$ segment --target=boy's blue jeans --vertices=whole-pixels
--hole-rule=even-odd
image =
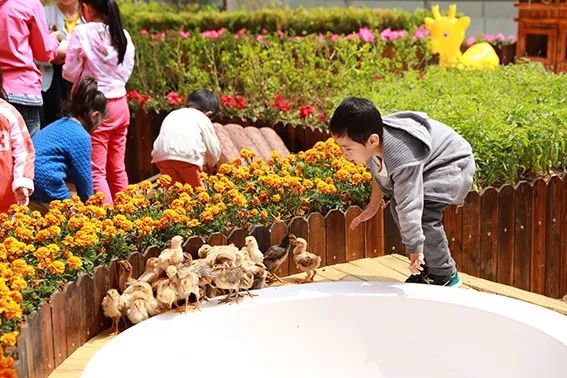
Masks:
[[[422,227],[425,238],[423,251],[426,265],[430,273],[434,275],[447,276],[456,271],[456,265],[451,255],[448,244],[442,221],[444,211],[448,206],[447,204],[425,201],[422,216]],[[394,220],[399,229],[399,222],[397,213],[395,209],[397,205],[393,196],[390,201],[390,207]]]

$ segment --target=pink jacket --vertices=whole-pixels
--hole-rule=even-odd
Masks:
[[[75,27],[71,35],[63,68],[63,77],[73,83],[77,83],[81,78],[88,76],[96,78],[99,89],[107,99],[113,99],[120,98],[126,95],[125,86],[133,70],[135,48],[127,31],[125,30],[126,37],[128,42],[125,56],[122,64],[118,65],[118,53],[112,45],[108,28],[104,23],[96,22],[91,22]]]
[[[14,191],[20,187],[28,188],[32,192],[34,188],[34,169],[35,153],[33,144],[22,117],[14,107],[5,101],[0,99],[0,175],[2,178],[0,181],[0,212],[4,212],[8,210],[10,205],[16,203]]]
[[[9,94],[20,94],[41,96],[42,80],[41,74],[34,62],[34,58],[39,61],[50,62],[56,57],[58,41],[49,34],[44,8],[39,0],[0,0],[0,68],[3,73],[4,91]]]

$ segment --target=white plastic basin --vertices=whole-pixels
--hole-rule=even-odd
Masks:
[[[81,376],[88,378],[115,377],[307,377],[385,377],[389,378],[418,377],[452,378],[463,377],[567,378],[567,317],[540,307],[504,297],[469,290],[383,282],[337,282],[271,288],[260,291],[258,297],[246,299],[239,305],[203,305],[203,311],[186,314],[167,313],[150,319],[125,331],[113,339],[92,358]]]

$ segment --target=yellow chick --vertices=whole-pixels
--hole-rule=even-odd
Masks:
[[[263,262],[264,256],[262,252],[260,251],[257,240],[254,236],[247,236],[245,239],[245,247],[248,252],[249,255],[251,260],[256,264],[264,266]]]
[[[298,270],[300,270],[306,273],[306,277],[302,282],[312,282],[317,272],[317,268],[321,265],[321,257],[307,251],[307,241],[302,238],[297,238],[295,243],[295,247],[293,251],[294,261]]]
[[[118,326],[124,310],[125,306],[124,302],[116,289],[109,289],[106,294],[102,301],[102,305],[103,311],[104,316],[112,319],[113,321],[114,335],[117,335],[119,332]]]
[[[165,271],[170,265],[176,266],[183,262],[184,258],[184,255],[182,247],[183,238],[180,236],[176,236],[172,238],[170,247],[162,251],[158,257],[158,265],[160,269]]]
[[[176,278],[177,270],[174,265],[167,267],[166,272],[168,279],[159,282],[157,286],[157,300],[163,304],[169,309],[171,309],[173,304],[177,300],[178,296],[176,284],[175,280]]]
[[[146,301],[142,299],[138,299],[133,302],[132,307],[127,310],[127,317],[133,324],[137,324],[149,318],[148,312],[146,308]]]
[[[205,259],[212,248],[209,244],[203,244],[198,250],[198,257],[201,259]]]

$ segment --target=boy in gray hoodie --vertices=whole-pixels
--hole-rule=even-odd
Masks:
[[[400,231],[403,243],[410,258],[410,270],[412,274],[406,282],[451,286],[458,286],[461,282],[449,250],[442,222],[443,211],[450,204],[461,205],[471,187],[475,170],[475,164],[470,144],[451,128],[418,112],[401,112],[382,117],[372,102],[364,98],[348,97],[337,107],[330,122],[330,131],[348,160],[358,163],[366,163],[373,176],[372,191],[370,202],[364,211],[351,223],[350,228],[354,229],[361,223],[373,217],[382,204],[384,195],[390,197],[392,215]]]

